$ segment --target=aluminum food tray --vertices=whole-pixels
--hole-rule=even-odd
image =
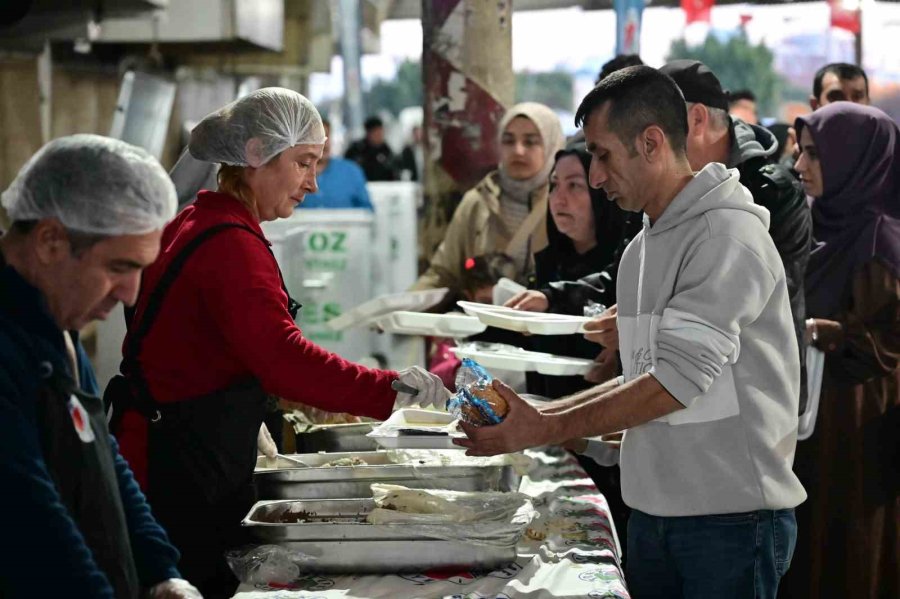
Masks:
[[[350,423],[348,424],[314,425],[309,431],[296,434],[296,449],[298,453],[337,452],[370,451],[378,448],[377,442],[365,436],[373,430],[373,423]]]
[[[258,468],[254,474],[254,482],[260,499],[335,499],[371,497],[371,483],[399,484],[410,488],[431,489],[446,489],[458,491],[517,491],[520,478],[510,465],[445,465],[433,464],[421,465],[409,463],[401,464],[392,463],[386,451],[288,455],[302,461],[312,467],[265,469],[264,457],[258,460]],[[320,467],[326,463],[347,457],[359,457],[367,462],[367,466]]]
[[[317,572],[328,573],[388,573],[458,567],[484,569],[494,569],[516,560],[516,545],[496,546],[440,539],[430,535],[419,525],[373,525],[365,522],[365,517],[375,506],[373,499],[334,499],[303,501],[263,501],[255,504],[242,524],[257,542],[278,545],[314,558],[310,568]],[[265,522],[266,518],[280,512],[300,510],[316,514],[316,520],[332,520],[290,524]]]

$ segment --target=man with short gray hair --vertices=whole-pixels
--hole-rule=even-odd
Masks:
[[[158,162],[143,150],[123,142],[94,135],[76,135],[52,141],[31,158],[1,198],[13,225],[0,241],[0,480],[5,491],[0,496],[0,511],[10,516],[4,530],[7,547],[0,565],[0,593],[5,597],[138,598],[194,599],[201,595],[179,576],[177,552],[153,516],[107,428],[105,416],[93,374],[76,332],[94,319],[104,319],[120,301],[129,306],[136,300],[142,270],[157,258],[163,226],[174,216],[177,204],[174,186]]]

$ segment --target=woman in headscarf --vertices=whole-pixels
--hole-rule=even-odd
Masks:
[[[316,192],[316,165],[323,152],[325,132],[320,116],[309,100],[294,91],[269,87],[250,94],[205,117],[192,132],[188,150],[195,159],[220,164],[217,191],[200,191],[195,201],[164,229],[158,260],[146,270],[134,311],[129,316],[122,371],[107,388],[122,449],[146,492],[154,512],[181,553],[180,570],[198,586],[206,599],[231,596],[237,583],[224,560],[224,551],[241,543],[240,522],[254,502],[252,478],[256,460],[257,435],[268,407],[269,394],[326,410],[385,419],[394,407],[416,403],[443,407],[449,395],[437,377],[415,366],[400,373],[369,369],[342,359],[305,339],[293,320],[299,307],[289,296],[259,222],[290,217],[306,193]],[[395,393],[391,384],[398,379],[419,393]]]
[[[525,102],[514,106],[506,112],[499,126],[500,166],[464,195],[448,227],[443,241],[433,256],[428,269],[413,286],[414,290],[448,287],[459,295],[461,291],[462,266],[467,258],[501,251],[513,259],[519,282],[524,283],[533,270],[532,254],[546,246],[545,226],[548,178],[554,162],[554,155],[563,146],[563,136],[559,119],[551,109],[539,103]]]
[[[879,109],[840,101],[796,120],[800,155],[795,167],[809,196],[813,197],[812,212],[816,245],[810,257],[806,279],[807,332],[812,344],[827,354],[818,417],[812,437],[798,444],[794,466],[810,497],[797,509],[798,545],[783,588],[792,597],[850,596],[871,599],[900,596],[900,500],[898,480],[898,439],[900,435],[900,197],[900,131],[895,123]]]
[[[613,202],[609,201],[602,190],[591,188],[587,180],[592,155],[574,145],[555,154],[555,165],[550,177],[550,187],[546,227],[548,244],[546,248],[535,254],[535,287],[543,289],[558,281],[574,281],[602,270],[612,262],[625,232],[627,214]],[[595,358],[600,350],[599,346],[579,336],[534,337],[534,349],[560,355]],[[529,392],[553,398],[559,398],[587,388],[590,384],[580,376],[562,377],[535,374],[528,377]]]

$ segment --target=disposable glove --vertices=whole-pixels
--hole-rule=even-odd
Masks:
[[[172,578],[161,582],[150,588],[147,595],[148,599],[203,599],[201,594],[198,589],[185,580]]]
[[[399,390],[395,401],[395,408],[403,408],[415,405],[422,407],[432,407],[442,410],[446,409],[446,404],[451,395],[439,377],[418,366],[414,366],[399,372],[398,382],[407,387],[417,390],[417,393],[413,394]]]
[[[265,423],[262,423],[259,430],[258,437],[258,451],[262,454],[269,458],[275,458],[278,452],[277,447]]]

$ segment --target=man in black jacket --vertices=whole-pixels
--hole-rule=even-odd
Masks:
[[[395,170],[395,156],[385,141],[384,122],[378,117],[374,116],[367,119],[364,124],[366,134],[364,138],[356,141],[348,148],[345,154],[345,158],[356,162],[363,170],[368,182],[385,181],[393,181],[397,179],[397,174]]]
[[[804,340],[805,318],[804,277],[812,242],[812,218],[802,188],[787,168],[778,163],[778,145],[775,136],[765,128],[749,124],[728,115],[728,97],[714,73],[701,62],[693,60],[677,60],[664,65],[660,70],[674,79],[684,94],[687,105],[689,129],[687,147],[689,160],[694,170],[699,170],[711,162],[720,162],[739,171],[740,181],[750,192],[755,203],[767,209],[771,213],[770,233],[784,265],[793,319],[799,347],[801,368],[800,411],[804,412],[806,400],[805,344]]]

